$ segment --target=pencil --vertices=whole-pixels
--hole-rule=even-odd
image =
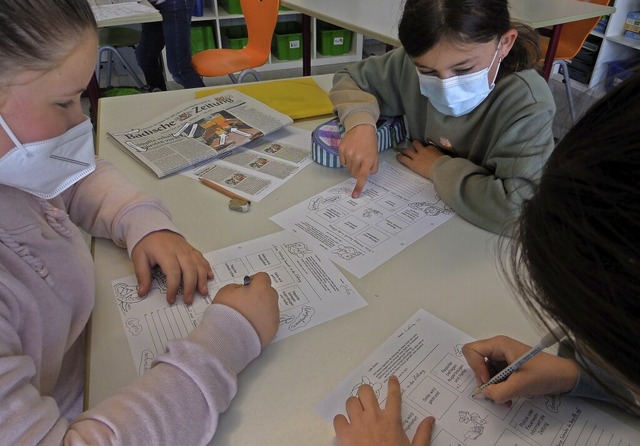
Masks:
[[[553,345],[564,337],[564,333],[560,327],[556,327],[545,335],[537,345],[531,348],[528,352],[524,354],[500,372],[492,377],[488,382],[476,388],[472,394],[472,398],[478,395],[489,385],[499,383],[504,381],[520,367],[529,360],[543,350]]]
[[[228,190],[214,182],[205,178],[199,178],[200,182],[206,186],[215,190],[230,198],[234,199],[238,199],[246,201],[249,205],[251,202],[240,196]]]

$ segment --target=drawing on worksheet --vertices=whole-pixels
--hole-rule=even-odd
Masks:
[[[640,433],[584,401],[576,398],[551,396],[530,398],[523,397],[514,401],[511,407],[495,403],[485,398],[471,396],[476,387],[475,377],[461,353],[461,345],[473,341],[470,337],[424,310],[419,310],[360,365],[316,407],[316,411],[330,424],[337,413],[345,413],[345,400],[352,395],[357,395],[358,386],[368,384],[373,387],[382,408],[386,402],[388,378],[392,375],[398,376],[402,390],[402,421],[404,429],[412,439],[421,420],[431,415],[436,419],[431,446],[627,446],[639,444]]]
[[[272,220],[284,228],[295,233],[303,241],[323,251],[332,260],[359,278],[365,275],[455,215],[452,209],[445,204],[435,192],[432,182],[404,169],[382,162],[377,173],[369,177],[360,198],[354,200],[351,196],[356,181],[351,178],[316,195],[272,217]]]
[[[229,283],[242,283],[243,277],[262,270],[269,274],[273,287],[279,292],[280,326],[275,337],[276,341],[363,307],[367,303],[331,261],[286,230],[281,232],[204,254],[214,271],[214,279],[208,282],[209,296],[196,296],[192,305],[188,306],[182,303],[181,291],[174,305],[167,305],[166,300],[167,287],[165,277],[159,270],[154,271],[151,292],[140,298],[137,293],[137,283],[134,275],[112,281],[112,288],[139,375],[147,371],[156,357],[166,351],[167,344],[170,340],[184,337],[198,325],[218,290]]]

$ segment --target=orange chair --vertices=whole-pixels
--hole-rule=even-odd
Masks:
[[[587,38],[600,19],[600,17],[593,18],[567,23],[563,25],[554,60],[553,65],[560,65],[572,120],[575,124],[576,117],[571,88],[568,67],[568,62],[575,57],[582,47]],[[540,43],[542,54],[546,54],[549,42],[549,38],[541,37]],[[608,5],[610,0],[581,0],[602,5]],[[545,62],[543,57],[541,63]]]
[[[248,36],[248,43],[244,49],[210,49],[196,53],[192,57],[192,64],[195,70],[200,76],[208,77],[228,75],[234,83],[241,82],[246,75],[251,74],[256,80],[260,80],[260,76],[254,68],[261,66],[267,61],[270,53],[272,39],[278,16],[279,0],[240,0],[241,6],[245,20]],[[240,72],[239,77],[234,76],[236,72]]]

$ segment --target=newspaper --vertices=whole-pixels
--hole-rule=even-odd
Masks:
[[[294,126],[288,126],[258,140],[248,143],[244,146],[197,167],[180,173],[194,179],[204,178],[214,182],[226,189],[252,202],[258,202],[282,185],[312,162],[310,151],[311,132]]]
[[[291,118],[236,90],[226,90],[214,95],[184,103],[168,112],[136,127],[119,131],[107,132],[124,151],[148,167],[160,178],[202,164],[249,142],[260,138],[292,123]]]

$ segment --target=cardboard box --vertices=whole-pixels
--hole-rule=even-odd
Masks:
[[[630,31],[634,33],[640,33],[640,11],[632,11],[627,14],[627,17],[623,28],[626,31]]]
[[[624,37],[627,38],[636,40],[640,40],[640,33],[629,31],[625,31]]]

